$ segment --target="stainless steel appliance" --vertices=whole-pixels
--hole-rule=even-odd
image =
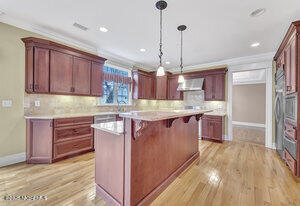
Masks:
[[[197,78],[195,79],[187,79],[182,83],[180,83],[177,89],[179,91],[202,91],[203,89],[204,78]]]
[[[298,94],[297,93],[293,93],[293,94],[286,95],[285,100],[285,119],[295,123],[297,122],[297,107],[298,103],[297,98]]]
[[[283,144],[285,149],[292,155],[294,159],[297,159],[297,143],[293,140],[285,136],[284,135],[284,139]]]
[[[285,87],[285,79],[283,66],[278,69],[276,73],[275,84],[275,102],[274,106],[275,120],[275,141],[276,149],[280,155],[283,160],[284,158],[283,150],[284,126],[285,106],[285,95],[284,91]]]

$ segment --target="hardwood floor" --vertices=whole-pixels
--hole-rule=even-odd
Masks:
[[[200,141],[200,157],[171,184],[151,205],[194,205],[201,206],[218,205],[222,206],[233,205],[300,205],[300,183],[297,183],[285,165],[280,159],[274,150],[267,149],[262,146],[250,143],[236,142],[230,142],[226,141],[222,144],[205,141]],[[22,163],[0,168],[0,205],[102,205],[106,205],[100,198],[95,195],[94,170],[94,153],[86,154],[49,165],[29,165]],[[3,201],[5,195],[42,195],[47,196],[47,200],[33,201],[29,200]]]

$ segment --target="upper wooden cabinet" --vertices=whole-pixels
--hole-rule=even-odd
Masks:
[[[299,47],[299,41],[300,35],[299,37],[300,29],[300,21],[296,21],[291,24],[287,33],[274,57],[274,61],[276,62],[276,67],[277,69],[283,66],[285,73],[285,92],[286,94],[290,94],[298,91],[299,84],[298,86],[297,82],[298,68],[300,65],[300,59],[299,54],[300,56]]]
[[[225,74],[211,74],[213,75],[209,75],[205,76],[204,81],[204,87],[205,97],[205,101],[225,101]]]
[[[102,96],[102,74],[103,66],[106,60],[104,58],[88,53],[69,47],[47,40],[37,38],[30,37],[21,39],[25,43],[26,51],[26,81],[25,89],[27,93],[66,94],[92,96]]]
[[[74,57],[73,60],[73,92],[77,94],[88,95],[90,94],[91,90],[91,61],[85,59]]]
[[[155,99],[155,89],[156,85],[155,76],[153,73],[151,73],[139,70],[133,70],[133,98],[136,99],[147,99],[152,100],[150,99]]]
[[[177,91],[178,85],[179,87],[178,79],[178,75],[173,75],[175,76],[169,76],[168,79],[168,99],[171,100],[183,100],[183,92]]]
[[[102,76],[103,68],[103,63],[92,62],[91,77],[91,95],[96,96],[102,96],[103,94],[102,83],[103,85],[103,74]]]
[[[51,93],[60,94],[72,94],[73,92],[73,57],[70,55],[60,52],[55,51],[51,51],[50,72],[50,91]]]
[[[296,35],[297,34],[293,35],[284,52],[284,60],[285,68],[284,66],[285,72],[285,78],[286,90],[285,88],[286,94],[290,94],[296,92],[296,88],[297,84],[296,79],[297,72],[296,65]]]
[[[168,99],[168,76],[166,75],[164,76],[162,76],[156,77],[156,99],[159,100],[164,100]]]

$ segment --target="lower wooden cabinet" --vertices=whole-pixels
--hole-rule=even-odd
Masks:
[[[222,142],[222,138],[224,129],[224,119],[222,116],[218,116],[204,115],[202,118],[202,139],[207,140],[213,140],[217,141]]]
[[[284,153],[284,155],[285,161],[288,166],[295,176],[296,174],[297,176],[297,162],[287,150],[285,148]]]
[[[26,157],[27,163],[50,163],[76,155],[85,152],[92,151],[94,147],[93,129],[91,128],[91,124],[93,124],[93,117],[81,117],[77,118],[49,119],[27,119],[27,138]]]

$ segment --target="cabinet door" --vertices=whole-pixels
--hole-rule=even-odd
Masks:
[[[156,91],[155,84],[155,78],[151,77],[149,79],[150,86],[149,84],[150,90],[150,94],[149,99],[155,99],[156,96],[155,91]]]
[[[73,58],[73,92],[76,94],[89,95],[90,93],[90,79],[91,65],[91,61],[89,61],[85,59],[74,57]]]
[[[169,78],[168,81],[168,99],[171,100],[182,100],[183,98],[182,93],[178,91],[177,90],[179,84],[178,83],[178,79],[176,78]]]
[[[138,78],[138,99],[144,99],[146,96],[144,89],[145,91],[145,82],[146,80],[144,75],[140,75],[139,73]]]
[[[225,74],[216,74],[214,75],[209,75],[205,77],[205,84],[204,88],[205,92],[205,101],[225,101]]]
[[[222,140],[222,122],[212,121],[210,121],[210,136],[212,139],[221,140]]]
[[[210,129],[209,124],[209,120],[205,119],[202,119],[202,132],[201,130],[202,134],[201,133],[202,137],[209,138],[210,138],[209,131],[209,127]]]
[[[291,42],[290,51],[290,78],[289,76],[290,82],[290,88],[289,93],[293,93],[296,92],[297,80],[296,82],[297,70],[296,63],[297,59],[296,55],[296,39],[294,36]]]
[[[225,74],[217,74],[219,75],[215,75],[214,85],[213,89],[214,87],[213,96],[212,94],[212,99],[216,101],[224,101],[225,99]]]
[[[94,62],[92,62],[91,79],[91,95],[98,96],[102,96],[103,94],[103,64]]]
[[[213,100],[214,86],[215,75],[210,75],[206,76],[204,81],[205,81],[204,83],[205,101],[209,101]]]
[[[288,44],[287,49],[286,47],[284,54],[285,52],[285,68],[284,66],[285,72],[285,82],[286,90],[285,88],[286,94],[288,94],[290,93],[291,86],[290,83],[291,83],[290,79],[291,75],[291,46],[289,45]]]
[[[161,100],[166,100],[167,98],[167,76],[165,75],[166,76],[162,76],[156,77],[156,99]]]
[[[51,50],[50,55],[50,92],[55,93],[68,94],[72,93],[72,85],[73,77],[72,79],[73,73],[73,57],[70,55],[55,51]]]
[[[34,92],[41,93],[48,93],[50,84],[49,83],[49,49],[45,49],[36,47],[34,49],[34,84],[33,86]]]

